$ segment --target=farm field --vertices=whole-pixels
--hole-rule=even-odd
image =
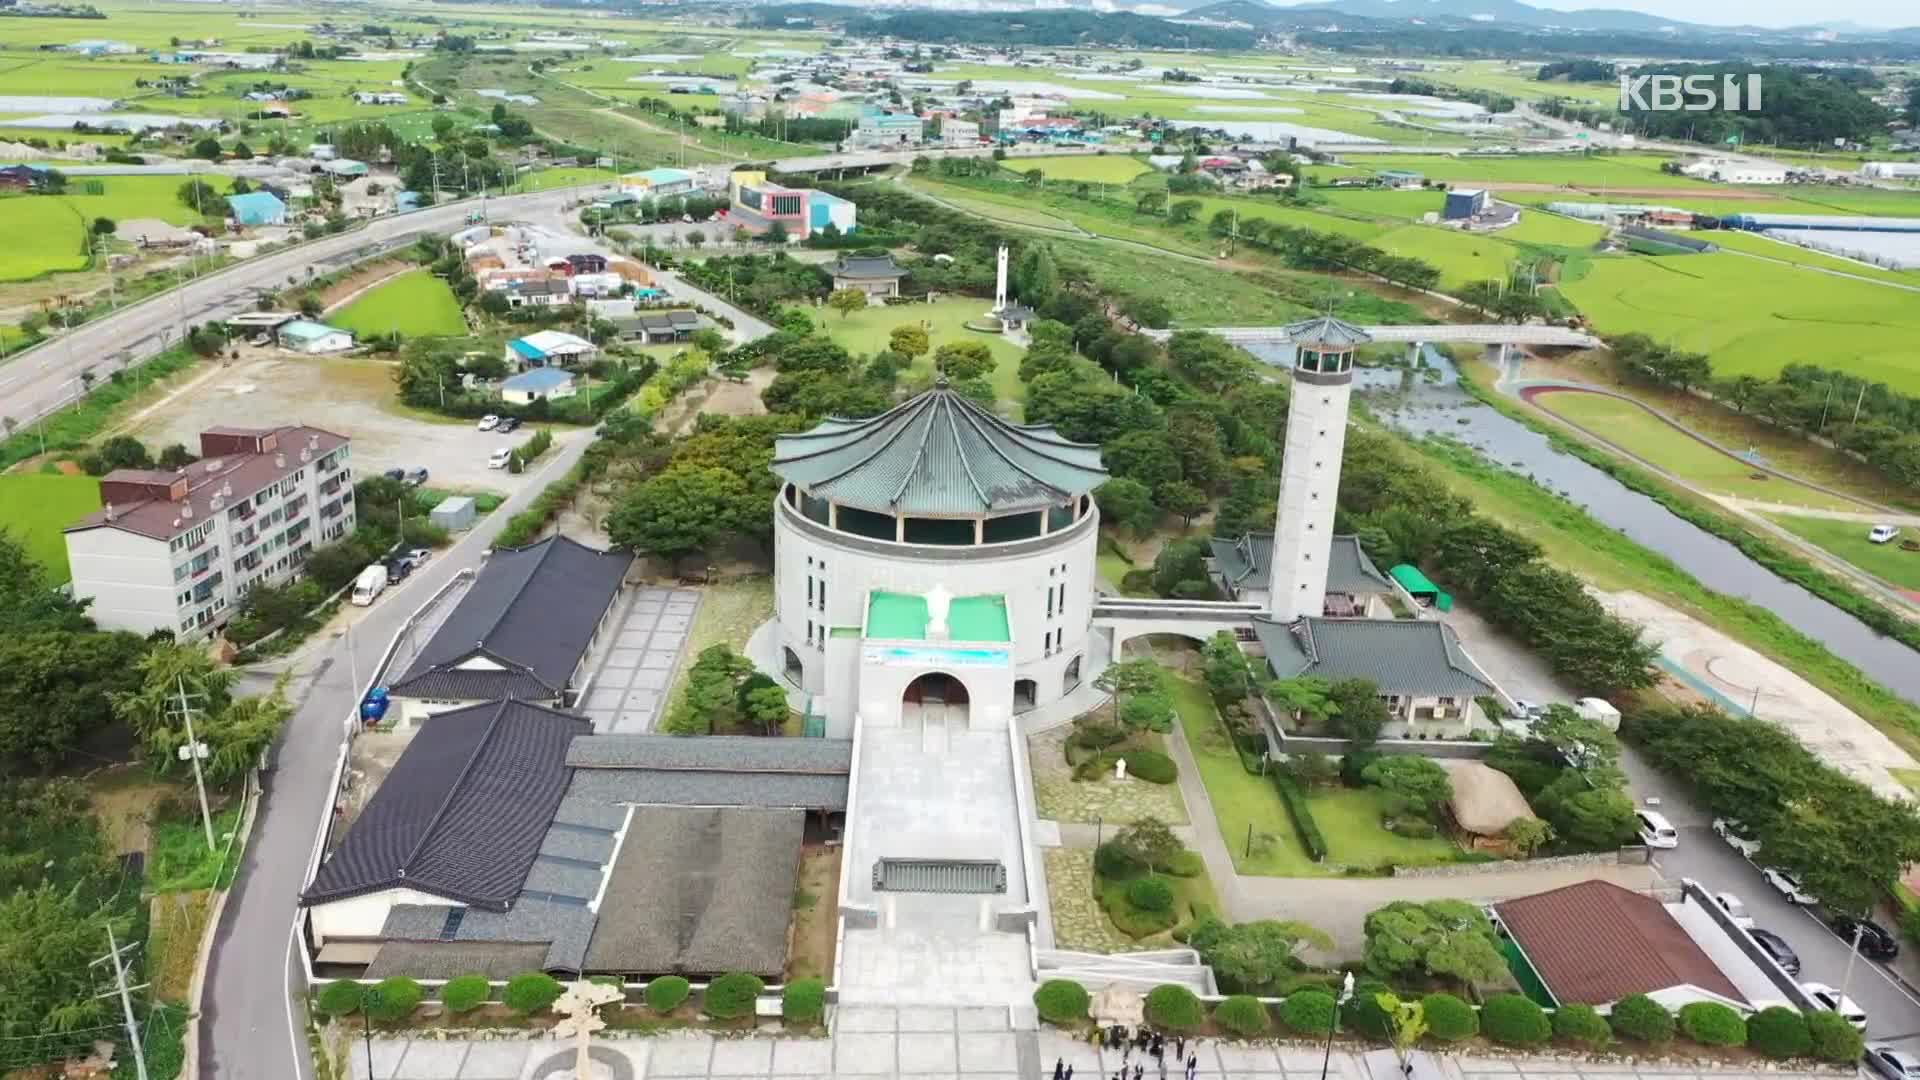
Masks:
[[[1114,184],[1125,184],[1151,170],[1151,166],[1136,157],[1118,155],[1010,158],[1001,163],[1002,168],[1018,174],[1038,168],[1048,180]]]
[[[1920,286],[1920,270],[1899,271],[1868,265],[1755,233],[1733,230],[1717,230],[1698,236],[1724,249],[1747,253],[1804,266],[1826,269],[1892,283]]]
[[[1512,243],[1564,249],[1590,248],[1601,240],[1606,231],[1602,226],[1541,211],[1523,211],[1519,222],[1493,234],[1496,238]]]
[[[1756,470],[1679,431],[1636,404],[1605,395],[1571,390],[1539,393],[1532,398],[1534,404],[1579,425],[1625,451],[1650,462],[1711,493],[1812,508],[1856,511],[1864,509],[1861,504],[1778,478],[1752,479]]]
[[[1766,377],[1797,360],[1844,368],[1908,393],[1920,392],[1920,364],[1916,363],[1912,344],[1920,332],[1920,306],[1912,292],[1726,253],[1657,258],[1618,256],[1591,259],[1560,282],[1561,292],[1604,334],[1640,332],[1677,347],[1709,354],[1717,376],[1748,374]]]
[[[914,360],[905,377],[931,383],[934,372],[932,352],[944,344],[963,340],[985,343],[997,363],[989,378],[1000,401],[1011,406],[1011,414],[1018,419],[1026,388],[1018,377],[1018,369],[1025,352],[1001,336],[966,330],[964,322],[982,317],[991,302],[970,298],[940,300],[932,304],[909,304],[866,308],[846,316],[825,307],[809,314],[831,338],[855,355],[869,355],[887,348],[889,335],[895,327],[929,322],[930,352]]]
[[[428,271],[423,269],[402,274],[368,291],[331,316],[328,321],[363,336],[396,333],[408,337],[465,335],[468,328],[459,304],[448,285]]]
[[[1420,173],[1429,180],[1448,182],[1532,183],[1599,189],[1603,187],[1670,188],[1677,192],[1725,189],[1722,185],[1662,172],[1659,165],[1670,159],[1657,155],[1547,154],[1520,156],[1375,155],[1353,154],[1342,157],[1351,169],[1312,168],[1307,171],[1316,179],[1383,170],[1400,170]]]
[[[72,178],[64,195],[17,195],[0,197],[0,233],[14,241],[0,248],[0,281],[28,280],[49,273],[78,270],[90,265],[86,250],[89,224],[98,216],[118,221],[139,218],[158,218],[176,225],[189,225],[202,220],[175,195],[186,178],[177,176],[117,176],[96,178]],[[101,184],[101,195],[87,194],[85,188],[93,183]]]
[[[1469,63],[1453,69],[1435,67],[1426,71],[1426,77],[1436,82],[1468,89],[1490,90],[1520,98],[1569,98],[1601,105],[1617,103],[1619,87],[1612,83],[1574,83],[1563,79],[1543,82],[1534,77],[1539,67],[1538,63],[1508,63],[1497,61]]]
[[[1484,234],[1469,234],[1437,226],[1406,225],[1378,236],[1370,242],[1375,246],[1394,255],[1418,258],[1440,269],[1442,288],[1455,288],[1477,281],[1504,280],[1508,275],[1510,265],[1520,256],[1518,250],[1497,237]]]
[[[1828,552],[1903,590],[1920,591],[1920,552],[1903,550],[1899,541],[1912,538],[1908,533],[1891,543],[1875,544],[1867,539],[1869,525],[1865,523],[1800,515],[1770,513],[1764,515],[1777,524]]]
[[[0,475],[0,529],[22,542],[29,556],[46,568],[52,583],[63,584],[71,578],[62,530],[82,517],[100,507],[99,480],[88,476],[23,473]]]

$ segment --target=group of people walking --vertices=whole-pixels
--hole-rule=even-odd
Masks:
[[[1107,1051],[1118,1050],[1121,1055],[1120,1066],[1109,1080],[1147,1080],[1149,1061],[1153,1065],[1158,1080],[1168,1080],[1170,1050],[1172,1068],[1181,1070],[1184,1080],[1196,1080],[1199,1063],[1197,1052],[1190,1053],[1186,1037],[1177,1035],[1170,1046],[1164,1035],[1144,1028],[1131,1029],[1122,1025],[1113,1025],[1094,1030],[1091,1040]],[[1051,1080],[1074,1080],[1074,1067],[1062,1058],[1056,1060]],[[1195,1040],[1192,1050],[1197,1051],[1199,1040]]]

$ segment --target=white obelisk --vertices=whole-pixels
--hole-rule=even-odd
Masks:
[[[1363,330],[1327,315],[1287,327],[1294,348],[1292,386],[1271,561],[1270,614],[1275,621],[1291,622],[1303,616],[1322,616],[1351,388],[1354,347],[1372,339]]]

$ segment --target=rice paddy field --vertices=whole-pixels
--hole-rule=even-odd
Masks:
[[[98,216],[118,221],[139,218],[158,218],[176,225],[190,225],[202,219],[175,194],[186,178],[177,176],[119,176],[94,178],[73,178],[65,195],[0,195],[0,235],[9,239],[0,249],[0,281],[21,281],[51,273],[83,269],[90,263],[87,252],[89,224]],[[101,194],[89,194],[86,189],[93,183],[100,184]]]
[[[369,290],[329,317],[328,322],[364,336],[398,333],[406,337],[461,336],[469,331],[458,301],[445,282],[423,269],[402,274]]]
[[[1152,170],[1146,162],[1135,157],[1122,155],[1096,155],[1092,156],[1076,156],[1013,158],[1002,161],[1002,167],[1015,173],[1023,173],[1038,168],[1048,180],[1113,184],[1125,184]]]
[[[1614,83],[1573,83],[1562,80],[1542,82],[1535,78],[1540,62],[1479,61],[1452,67],[1432,65],[1422,75],[1435,82],[1467,89],[1488,90],[1524,99],[1569,98],[1594,104],[1613,104],[1618,100],[1618,86]]]
[[[70,577],[63,532],[66,527],[100,507],[99,482],[94,477],[24,473],[0,475],[0,531],[5,531],[23,544],[29,556],[46,568],[54,584],[66,583]]]

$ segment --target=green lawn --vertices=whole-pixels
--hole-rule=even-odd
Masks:
[[[1378,155],[1352,154],[1342,159],[1354,168],[1367,171],[1400,170],[1419,173],[1427,179],[1470,185],[1474,182],[1537,183],[1598,189],[1622,187],[1706,191],[1726,186],[1660,171],[1660,164],[1671,159],[1656,155],[1542,154],[1511,156],[1457,156],[1382,154]],[[1311,171],[1322,176],[1324,167]],[[1323,175],[1341,175],[1340,169]]]
[[[95,218],[105,217],[117,222],[138,218],[158,218],[176,225],[190,225],[205,219],[179,200],[176,193],[188,178],[179,176],[115,176],[111,177],[71,177],[64,195],[16,195],[0,197],[0,235],[11,241],[0,249],[0,281],[30,279],[47,273],[84,269],[87,265],[88,227]],[[224,190],[225,179],[217,176],[208,180],[218,190]],[[212,208],[218,216],[226,211],[223,203]],[[99,184],[99,194],[89,193],[92,185]]]
[[[940,300],[932,304],[910,304],[867,308],[844,316],[830,309],[821,309],[813,316],[831,338],[855,354],[870,354],[886,349],[891,331],[896,327],[930,321],[930,352],[916,359],[906,378],[932,379],[932,351],[944,344],[964,340],[985,343],[997,362],[990,379],[1000,400],[1011,405],[1016,419],[1025,396],[1025,387],[1018,377],[1018,369],[1025,352],[1002,336],[966,330],[963,323],[981,318],[993,304],[979,299],[960,297]]]
[[[100,507],[99,481],[94,477],[24,473],[0,475],[0,527],[24,544],[28,555],[47,568],[51,580],[58,585],[71,579],[62,530]]]
[[[1767,514],[1769,519],[1836,556],[1902,589],[1920,591],[1920,553],[1901,549],[1900,540],[1913,538],[1916,532],[1910,529],[1894,542],[1879,544],[1870,543],[1866,538],[1870,527],[1867,523],[1787,514]]]
[[[1451,861],[1457,850],[1447,839],[1410,840],[1383,831],[1378,824],[1385,807],[1380,792],[1366,789],[1335,789],[1312,794],[1308,802],[1330,850],[1327,863],[1315,863],[1306,856],[1284,805],[1269,779],[1246,772],[1214,710],[1206,691],[1198,682],[1171,677],[1171,685],[1188,744],[1196,760],[1225,843],[1239,873],[1300,878],[1338,875],[1342,866],[1376,867],[1388,862],[1413,865]],[[1254,851],[1248,852],[1249,831],[1254,836]]]
[[[1523,211],[1519,222],[1493,235],[1508,242],[1559,248],[1589,248],[1598,242],[1607,232],[1603,226],[1541,211]]]
[[[1012,158],[1002,161],[1002,167],[1019,174],[1038,168],[1048,180],[1114,184],[1126,184],[1136,177],[1152,170],[1150,165],[1136,157],[1116,155],[1071,155],[1056,157]]]
[[[459,303],[446,283],[427,270],[423,269],[402,274],[369,290],[329,317],[330,323],[366,336],[397,332],[407,337],[466,335],[468,328]]]
[[[1581,425],[1629,453],[1653,463],[1711,493],[1819,509],[1863,510],[1862,504],[1779,478],[1752,479],[1753,468],[1684,434],[1635,403],[1600,394],[1572,391],[1538,394],[1533,400],[1538,406]]]
[[[1705,239],[1724,249],[1749,253],[1772,259],[1896,283],[1920,286],[1920,270],[1890,270],[1832,255],[1756,233],[1732,230],[1720,230],[1704,234],[1695,234],[1697,238]]]
[[[1439,269],[1442,288],[1457,288],[1471,282],[1506,279],[1510,266],[1520,257],[1517,250],[1494,235],[1465,233],[1436,226],[1415,224],[1400,227],[1374,238],[1370,243],[1390,254],[1421,259]]]
[[[1745,373],[1769,379],[1790,361],[1815,362],[1887,384],[1906,393],[1920,392],[1920,368],[1912,346],[1920,332],[1920,306],[1913,292],[1728,253],[1676,257],[1608,256],[1587,260],[1582,273],[1567,275],[1560,290],[1605,335],[1638,331],[1675,347],[1708,353],[1720,378]]]

